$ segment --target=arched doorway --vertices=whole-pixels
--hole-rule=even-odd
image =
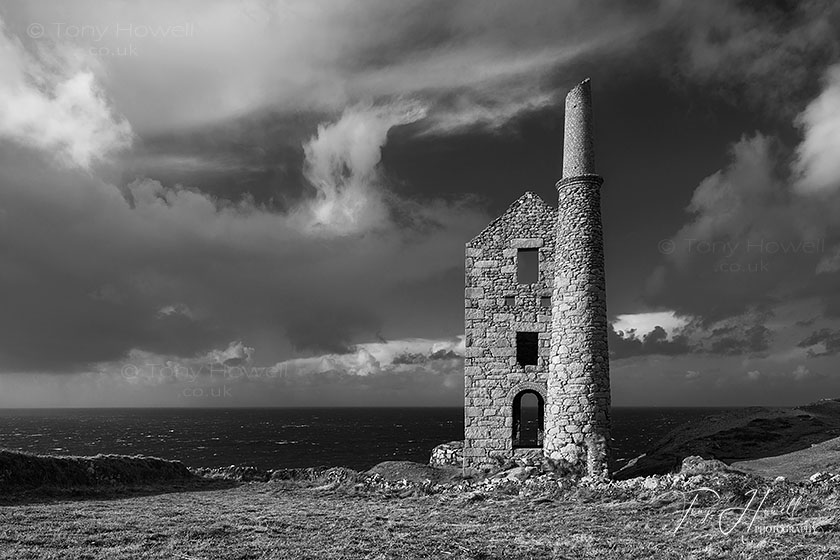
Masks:
[[[518,392],[513,400],[512,407],[513,426],[512,439],[514,448],[537,448],[542,447],[543,441],[544,419],[544,401],[541,395],[533,390],[528,389]]]

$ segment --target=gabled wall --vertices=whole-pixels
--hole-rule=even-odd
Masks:
[[[526,192],[466,246],[465,318],[465,430],[464,467],[472,472],[494,465],[493,455],[512,455],[512,401],[519,390],[530,389],[539,392],[548,408],[546,385],[550,348],[551,308],[540,307],[540,296],[551,296],[553,283],[554,252],[557,211],[532,192]],[[518,284],[516,254],[519,248],[537,248],[539,253],[539,281],[533,284]],[[539,339],[538,364],[523,366],[516,362],[516,331],[538,332]],[[505,306],[505,296],[515,296],[514,306]]]

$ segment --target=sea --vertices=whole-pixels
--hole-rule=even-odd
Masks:
[[[329,465],[364,470],[386,460],[428,461],[432,448],[440,443],[463,439],[463,408],[194,408],[0,409],[0,448],[55,455],[123,454],[152,456],[181,461],[191,467],[246,465],[267,469]],[[615,467],[649,450],[656,441],[681,424],[732,409],[724,408],[653,408],[613,407],[612,418]]]

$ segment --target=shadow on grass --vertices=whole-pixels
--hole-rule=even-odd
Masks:
[[[197,479],[135,486],[79,486],[63,487],[51,486],[29,487],[0,487],[0,507],[24,505],[50,504],[60,502],[98,500],[113,500],[173,493],[198,492],[229,489],[239,486],[240,482],[230,480],[195,478]]]

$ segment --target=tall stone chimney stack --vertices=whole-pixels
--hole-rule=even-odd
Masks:
[[[547,383],[547,407],[544,444],[544,454],[553,459],[563,459],[585,470],[590,476],[609,477],[608,464],[610,449],[610,391],[603,239],[600,206],[600,187],[603,180],[595,171],[592,126],[592,109],[590,81],[586,79],[569,92],[566,98],[563,178],[556,184],[559,198],[555,253],[554,282],[552,296],[552,324],[550,358]]]
[[[586,79],[568,93],[565,102],[565,123],[563,169],[563,179],[595,174],[595,169],[592,124],[592,109],[590,79]]]

